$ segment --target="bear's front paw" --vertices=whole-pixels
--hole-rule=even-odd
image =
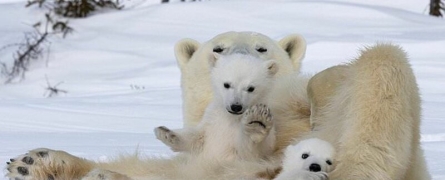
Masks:
[[[256,143],[261,142],[268,134],[273,126],[272,116],[270,110],[266,105],[262,104],[259,104],[252,107],[245,112],[242,118],[241,122],[243,123],[244,127],[243,127],[245,132],[249,137],[250,135],[251,140]]]
[[[154,132],[157,139],[158,139],[168,146],[174,151],[176,152],[179,151],[180,147],[180,140],[177,134],[166,127],[165,126],[161,126],[156,128],[155,127]]]

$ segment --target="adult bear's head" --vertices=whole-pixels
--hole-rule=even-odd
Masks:
[[[277,42],[266,36],[259,33],[251,32],[227,32],[216,36],[216,37],[202,44],[192,39],[184,39],[178,42],[175,47],[175,53],[178,64],[181,71],[181,80],[183,99],[183,106],[184,122],[185,126],[197,124],[201,119],[204,111],[212,97],[210,77],[210,73],[209,59],[214,57],[213,53],[217,53],[225,55],[237,53],[250,55],[266,61],[266,60],[275,59],[279,70],[276,75],[279,76],[300,71],[301,62],[304,57],[306,49],[306,41],[299,35],[290,35]]]

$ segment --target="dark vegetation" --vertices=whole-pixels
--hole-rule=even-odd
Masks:
[[[56,15],[71,18],[85,18],[93,12],[102,9],[115,9],[119,10],[124,7],[120,4],[119,0],[114,1],[110,0],[53,0],[51,3],[46,0],[29,0],[27,6],[25,7],[29,7],[34,5],[38,5],[38,7],[48,9],[54,12]]]
[[[6,49],[6,48],[17,47],[17,49],[12,56],[12,63],[5,63],[5,61],[0,62],[0,72],[5,78],[5,83],[10,83],[16,80],[21,80],[25,78],[25,73],[28,69],[32,61],[36,61],[42,59],[46,53],[49,53],[50,47],[50,43],[49,39],[55,35],[59,35],[64,38],[75,30],[69,26],[68,18],[84,18],[99,10],[110,9],[119,10],[123,8],[123,7],[118,0],[53,0],[28,0],[26,7],[37,7],[45,11],[43,20],[35,23],[32,31],[24,33],[24,39],[19,43],[10,44],[2,47],[0,51]],[[51,96],[65,91],[57,91],[56,86],[52,87],[48,85]]]
[[[430,0],[430,9],[429,14],[432,16],[443,17],[443,13],[445,10],[445,5],[443,1],[441,0]]]

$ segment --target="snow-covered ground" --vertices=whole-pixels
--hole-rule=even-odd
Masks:
[[[157,4],[154,0],[133,0],[126,3],[126,9],[95,15],[86,19],[69,20],[75,32],[64,39],[53,37],[49,57],[33,63],[23,82],[0,86],[0,162],[5,162],[10,158],[34,148],[43,147],[65,150],[75,155],[98,160],[103,160],[123,152],[133,153],[137,148],[142,154],[173,154],[154,137],[152,129],[160,125],[176,128],[182,127],[181,98],[179,82],[180,75],[173,53],[174,43],[183,38],[192,38],[203,42],[224,31],[256,31],[267,35],[277,40],[291,33],[301,33],[308,41],[307,55],[303,63],[303,72],[313,73],[349,60],[356,56],[359,48],[378,42],[392,42],[401,45],[407,51],[416,74],[423,98],[422,143],[430,170],[435,180],[445,179],[445,20],[427,16],[425,11],[428,1],[384,0],[361,1],[357,0],[279,1],[224,1],[220,0],[186,3]],[[23,0],[0,0],[0,46],[20,42],[24,32],[32,30],[30,25],[43,17],[43,11],[36,9],[25,9]],[[62,81],[58,88],[69,92],[53,98],[44,98],[46,84],[45,75],[52,86]],[[0,50],[0,62],[10,61],[14,47]],[[6,172],[0,171],[0,180]]]

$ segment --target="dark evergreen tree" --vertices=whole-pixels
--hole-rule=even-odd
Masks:
[[[99,9],[106,9],[104,8],[112,9],[116,9],[120,10],[124,7],[119,3],[119,0],[62,0],[55,0],[52,2],[47,2],[47,0],[29,0],[27,6],[28,7],[36,4],[40,7],[45,7],[54,10],[55,14],[65,17],[76,18],[82,18],[86,17],[91,13]]]
[[[444,2],[443,4],[442,0],[430,0],[430,10],[429,14],[432,16],[443,17],[442,11],[444,11],[445,9]]]

